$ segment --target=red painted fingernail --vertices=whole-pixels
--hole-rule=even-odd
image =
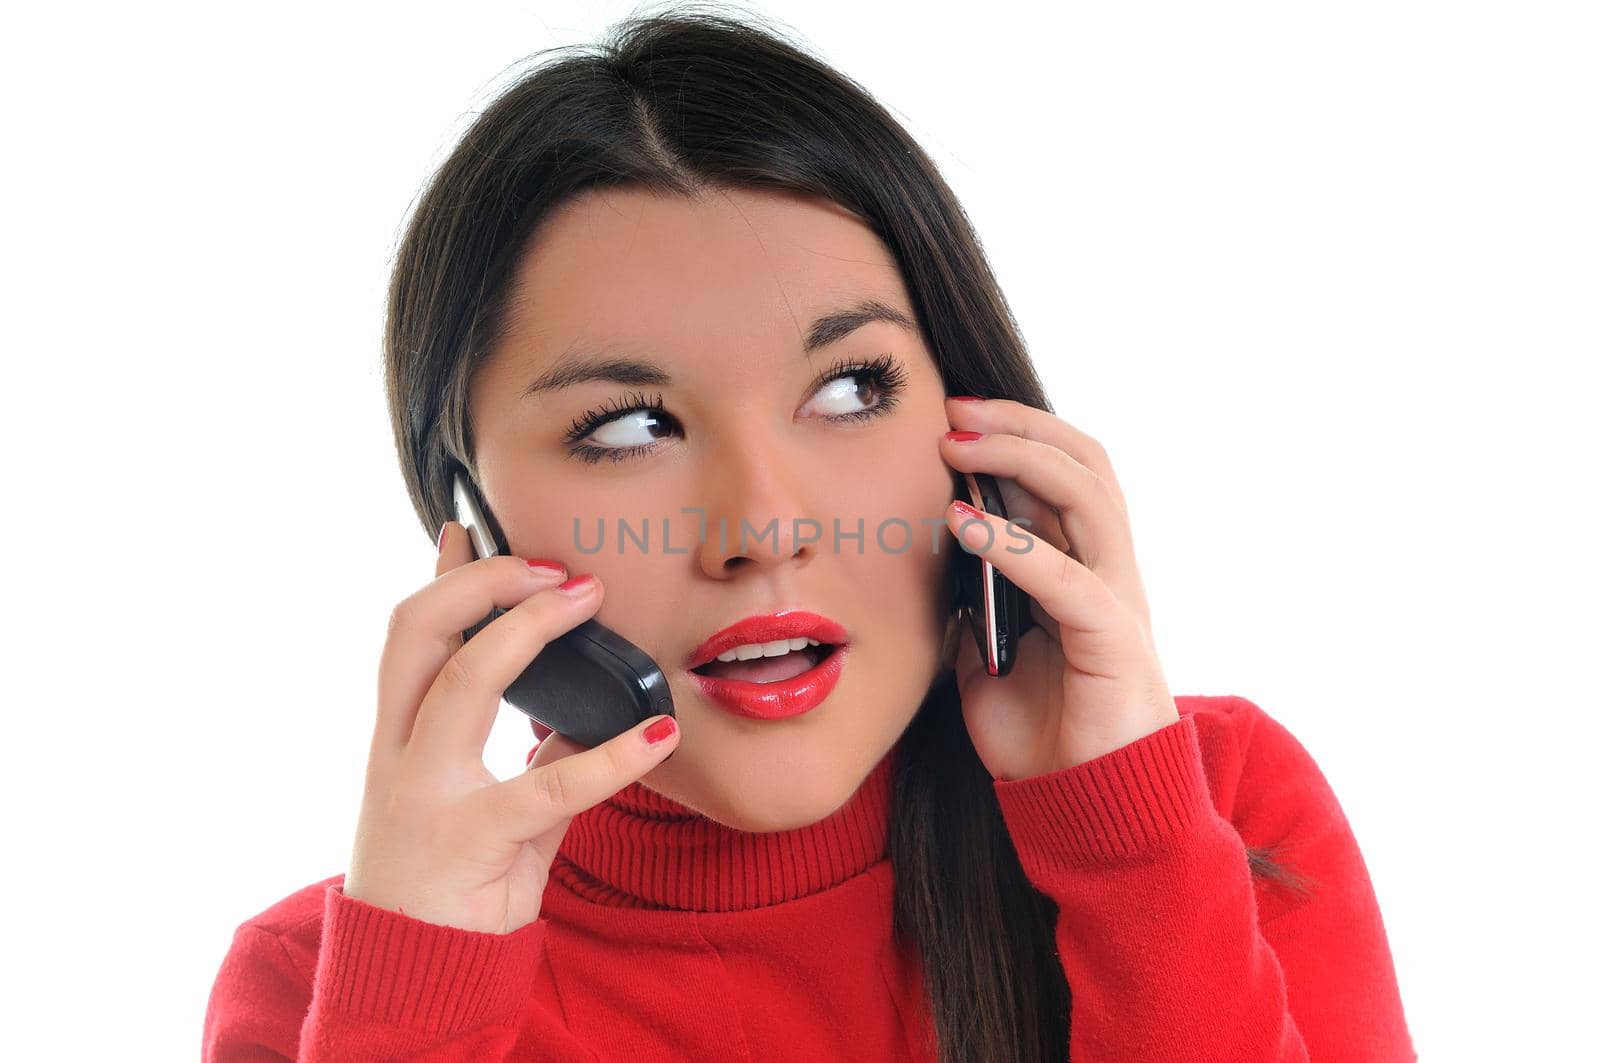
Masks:
[[[591,572],[570,578],[556,587],[557,590],[562,593],[576,596],[587,592],[592,585],[594,577]]]
[[[561,563],[556,561],[538,558],[530,558],[526,560],[526,564],[529,568],[537,570],[550,570],[558,572],[565,570],[565,566]]]
[[[960,500],[954,500],[952,504],[959,514],[966,517],[979,519],[983,519],[983,514],[967,503]]]
[[[441,526],[439,533],[438,540],[436,549],[441,554],[445,540],[449,522],[445,522]]]
[[[984,401],[981,397],[966,395],[961,395],[957,396],[950,396],[948,397],[956,401],[971,402]]]
[[[968,442],[976,440],[982,437],[982,433],[970,431],[949,431],[945,433],[945,438],[955,442]]]
[[[649,744],[656,744],[671,736],[676,729],[675,720],[671,717],[663,717],[646,728],[643,733],[646,740]]]

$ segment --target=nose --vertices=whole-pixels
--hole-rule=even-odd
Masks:
[[[719,458],[704,479],[704,524],[697,548],[699,564],[706,576],[721,580],[731,579],[740,569],[777,571],[809,563],[827,533],[826,522],[812,516],[805,507],[806,484],[816,482],[791,462],[777,457],[775,448],[745,445],[734,458]]]

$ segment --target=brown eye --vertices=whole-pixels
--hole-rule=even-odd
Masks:
[[[596,427],[586,438],[590,441],[604,446],[626,449],[639,446],[646,446],[671,432],[670,423],[655,410],[643,409],[627,412]]]
[[[864,371],[852,371],[826,382],[816,394],[814,401],[821,404],[820,412],[832,415],[847,415],[871,407],[879,389],[879,383]]]
[[[572,455],[590,463],[603,459],[619,461],[651,449],[656,441],[677,429],[677,422],[663,407],[661,395],[651,399],[634,393],[619,401],[585,413],[575,420],[562,439]]]
[[[801,409],[839,420],[860,420],[880,415],[892,409],[905,385],[905,371],[891,356],[884,354],[865,363],[838,363],[825,373],[811,400]]]

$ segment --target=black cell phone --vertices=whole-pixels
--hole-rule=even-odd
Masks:
[[[592,618],[548,643],[502,695],[510,705],[542,724],[584,746],[593,748],[655,715],[675,715],[671,693],[660,667],[644,650]],[[467,528],[477,559],[510,552],[470,479],[459,470],[454,473],[453,494],[457,521]],[[495,607],[488,616],[462,633],[465,642],[506,611]]]
[[[987,557],[994,550],[1015,548],[1015,544],[998,535],[984,552],[972,553],[958,540],[956,546],[961,552],[954,563],[957,569],[957,611],[965,612],[989,676],[1006,676],[1017,661],[1021,636],[1036,624],[1031,613],[1031,599],[997,569]],[[997,479],[983,473],[958,473],[955,478],[958,496],[981,512],[1007,518]]]

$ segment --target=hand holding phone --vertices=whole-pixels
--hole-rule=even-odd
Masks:
[[[560,571],[533,568],[511,555],[475,560],[465,536],[454,528],[436,564],[436,578],[396,608],[381,658],[377,717],[366,773],[366,785],[348,872],[341,887],[344,895],[419,921],[495,934],[509,934],[538,918],[552,861],[571,819],[653,771],[678,746],[678,734],[667,719],[641,724],[588,750],[556,733],[540,744],[529,770],[500,782],[482,764],[483,747],[500,706],[502,691],[532,655],[539,655],[581,617],[592,614],[601,590],[573,598],[557,591]],[[490,610],[515,614],[504,623],[491,624],[469,643],[455,641],[463,627]]]
[[[675,715],[671,692],[659,665],[641,648],[591,618],[548,644],[504,691],[504,700],[531,718],[585,746],[595,746],[656,715]],[[457,521],[468,529],[476,558],[506,554],[498,529],[469,479],[458,470],[454,475],[453,492]],[[502,610],[496,610],[462,634],[468,641],[498,616]]]

